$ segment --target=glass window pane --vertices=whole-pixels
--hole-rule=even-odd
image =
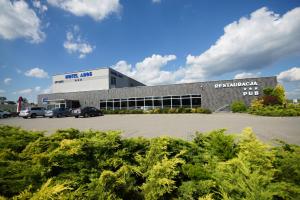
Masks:
[[[114,104],[114,108],[115,110],[120,109],[120,101],[115,101]]]
[[[201,107],[201,98],[192,98],[192,106],[195,107]]]
[[[113,103],[110,101],[108,101],[107,104],[107,109],[113,109]]]
[[[190,98],[190,95],[183,95],[182,98]]]
[[[152,100],[145,100],[145,107],[149,107],[147,108],[151,107],[152,109]]]
[[[191,106],[191,102],[190,99],[189,99],[185,98],[187,99],[182,99],[182,107],[190,107]]]
[[[171,107],[171,100],[169,99],[164,99],[163,102],[163,107]]]
[[[127,100],[122,100],[121,103],[121,108],[123,109],[127,109]]]
[[[106,102],[102,102],[104,101],[100,102],[100,109],[106,109]]]
[[[144,100],[137,100],[137,107],[139,108],[144,107]]]
[[[131,109],[135,109],[135,101],[129,101],[128,103],[129,105],[130,110]]]
[[[172,99],[172,107],[180,107],[180,99]]]
[[[157,107],[161,107],[161,100],[154,100],[154,106]]]

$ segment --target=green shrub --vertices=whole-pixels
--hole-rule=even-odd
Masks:
[[[260,107],[258,108],[250,107],[248,111],[251,114],[266,116],[300,116],[300,105],[287,104],[286,106],[279,105],[267,106]]]
[[[127,138],[121,137],[121,133],[116,131],[81,131],[74,129],[59,130],[50,136],[45,136],[38,132],[28,132],[19,128],[7,126],[0,126],[1,133],[10,133],[0,135],[1,139],[9,144],[0,148],[0,199],[10,198],[15,199],[134,199],[138,200],[149,199],[213,199],[217,200],[226,199],[299,199],[300,191],[300,167],[299,163],[300,147],[280,142],[274,146],[269,146],[258,140],[251,129],[247,128],[239,135],[231,135],[226,133],[225,129],[217,130],[206,133],[196,133],[194,139],[189,141],[168,137],[161,137],[149,139],[143,138]],[[273,109],[280,111],[280,107]]]
[[[165,113],[163,114],[181,113],[196,113],[211,114],[212,112],[208,109],[199,107],[197,108],[187,108],[181,107],[179,108],[157,108],[149,110],[140,110],[142,109],[134,110],[102,110],[103,114],[160,114]]]
[[[273,94],[274,88],[268,87],[267,87],[263,89],[263,93],[265,96],[269,96]]]
[[[242,101],[235,101],[231,104],[230,108],[231,106],[231,111],[234,112],[244,112],[248,109],[247,108],[244,102]]]

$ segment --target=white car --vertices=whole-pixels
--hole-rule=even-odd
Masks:
[[[44,117],[45,115],[45,108],[41,107],[33,107],[29,108],[25,108],[27,109],[21,111],[19,114],[20,117],[26,118],[30,117],[31,118],[37,118],[35,117],[40,116]]]
[[[0,118],[6,118],[12,115],[11,114],[10,112],[9,112],[0,110]]]

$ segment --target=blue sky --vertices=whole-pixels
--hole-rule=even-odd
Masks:
[[[0,0],[0,21],[5,23],[0,23],[0,96],[5,96],[11,100],[16,100],[20,96],[26,97],[32,101],[36,101],[37,94],[51,91],[51,75],[65,72],[103,67],[112,67],[149,85],[153,85],[199,81],[277,75],[279,81],[287,88],[287,95],[291,98],[300,97],[300,0],[278,0],[270,1],[236,0],[222,1],[212,0],[208,1],[190,0],[93,0],[81,1],[68,0],[18,1]]]

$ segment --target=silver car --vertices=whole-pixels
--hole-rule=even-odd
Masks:
[[[9,112],[0,110],[0,118],[6,118],[11,116],[11,113]]]
[[[29,118],[34,118],[38,116],[42,116],[43,118],[45,115],[45,108],[43,107],[33,107],[29,108],[25,108],[27,109],[21,111],[19,114],[20,117],[26,118],[31,117]]]
[[[46,110],[45,112],[45,116],[50,118],[55,117],[59,118],[60,117],[64,117],[71,116],[71,112],[70,109],[66,108],[57,108],[50,110]]]

